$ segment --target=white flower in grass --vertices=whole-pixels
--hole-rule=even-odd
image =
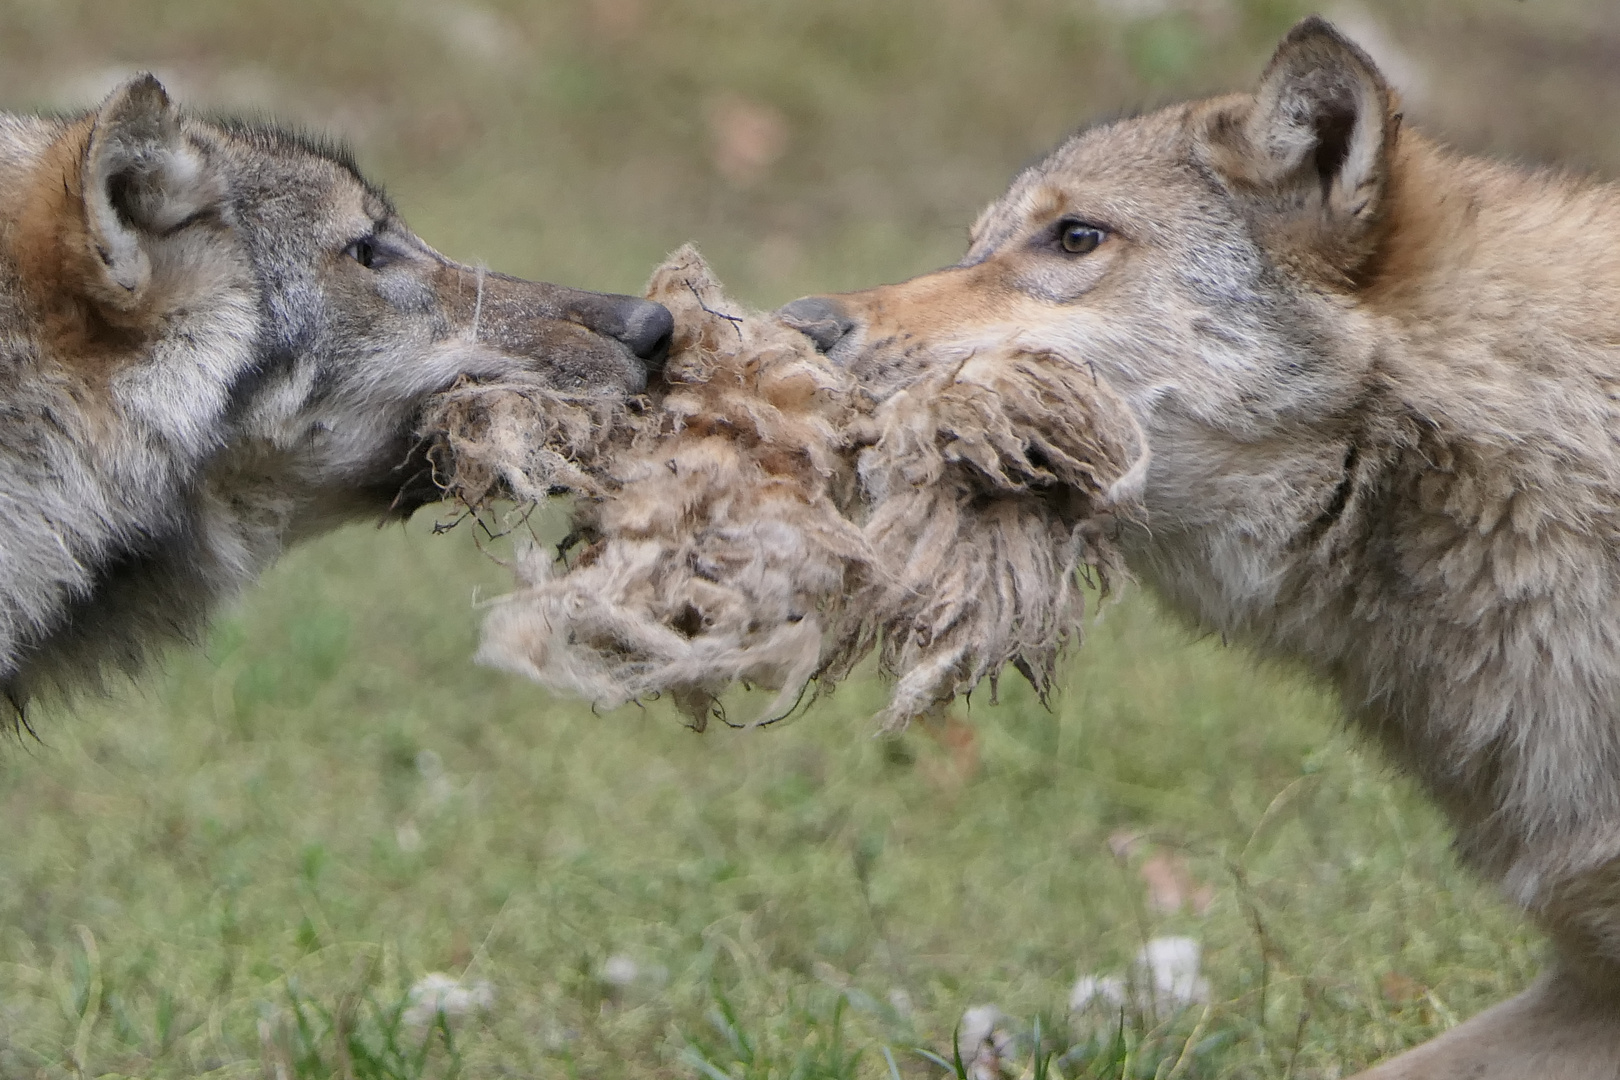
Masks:
[[[422,848],[423,839],[420,831],[414,822],[407,820],[398,826],[395,831],[396,844],[402,853],[410,854],[418,851]]]
[[[621,954],[609,957],[602,966],[600,977],[603,982],[617,988],[626,988],[635,983],[641,974],[640,967],[633,958]]]
[[[956,1034],[956,1049],[960,1054],[970,1080],[1001,1080],[1003,1064],[1009,1063],[1014,1053],[1013,1036],[1006,1030],[1004,1014],[995,1005],[977,1005],[969,1008],[964,1012]]]
[[[1208,980],[1200,974],[1201,948],[1196,940],[1188,937],[1170,936],[1150,939],[1138,953],[1133,965],[1132,978],[1088,974],[1078,979],[1071,993],[1070,1008],[1073,1013],[1083,1013],[1094,1009],[1113,1014],[1130,1005],[1133,989],[1136,1009],[1162,1016],[1172,1014],[1192,1005],[1207,1003],[1210,991]]]
[[[1072,990],[1069,1004],[1070,1012],[1081,1013],[1095,1007],[1114,1012],[1124,1007],[1129,999],[1124,978],[1120,976],[1099,976],[1091,974],[1079,977]]]
[[[1194,938],[1173,936],[1152,939],[1144,945],[1136,960],[1139,982],[1152,993],[1156,1011],[1162,1014],[1175,1011],[1196,1004],[1208,1003],[1210,990],[1208,980],[1200,975],[1201,948]]]
[[[408,992],[408,1004],[401,1017],[405,1024],[416,1027],[427,1027],[441,1013],[449,1020],[454,1020],[475,1012],[489,1009],[493,1004],[494,996],[493,989],[487,980],[466,984],[444,973],[434,972],[424,976],[415,983]]]

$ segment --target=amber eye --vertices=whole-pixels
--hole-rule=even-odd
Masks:
[[[377,258],[376,245],[368,238],[355,241],[345,248],[343,254],[369,269],[374,267]]]
[[[1059,239],[1062,247],[1068,253],[1080,255],[1087,254],[1095,250],[1102,242],[1106,235],[1103,229],[1080,222],[1065,222],[1060,227]]]

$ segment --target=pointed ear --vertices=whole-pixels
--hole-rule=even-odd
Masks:
[[[1327,22],[1314,16],[1296,25],[1283,40],[1264,72],[1251,104],[1217,116],[1210,132],[1211,164],[1240,192],[1252,198],[1262,231],[1278,234],[1292,246],[1304,245],[1339,272],[1351,276],[1372,252],[1386,200],[1391,159],[1400,123],[1397,97],[1368,56]]]
[[[151,239],[205,210],[220,198],[218,186],[208,175],[202,155],[187,142],[167,93],[151,74],[138,76],[115,91],[98,110],[84,155],[81,186],[87,235],[114,298],[121,293],[133,302],[150,281],[151,265],[148,249]]]

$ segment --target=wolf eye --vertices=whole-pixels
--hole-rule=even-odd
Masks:
[[[1106,235],[1105,231],[1097,227],[1080,222],[1071,221],[1060,224],[1059,241],[1065,252],[1079,255],[1091,253],[1101,244]]]
[[[377,261],[377,247],[371,239],[367,238],[352,242],[344,249],[343,254],[352,259],[364,267],[370,269],[374,267]]]

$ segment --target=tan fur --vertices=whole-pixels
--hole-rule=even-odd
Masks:
[[[1284,40],[1255,93],[1211,99],[1084,131],[1027,172],[980,218],[963,264],[897,286],[797,303],[830,354],[867,379],[918,357],[1007,342],[1088,362],[1131,405],[1152,447],[1143,523],[1124,532],[1127,563],[1192,623],[1306,666],[1341,689],[1348,714],[1435,797],[1457,827],[1460,854],[1547,928],[1556,950],[1547,975],[1523,996],[1370,1073],[1378,1078],[1620,1077],[1620,192],[1613,185],[1464,158],[1401,126],[1397,102],[1365,55],[1320,20],[1307,20]],[[1065,226],[1095,224],[1105,236],[1095,250],[1071,255],[1059,243]]]
[[[696,252],[679,252],[655,276],[648,294],[669,303],[677,323],[665,377],[669,388],[642,417],[619,416],[616,452],[584,453],[567,439],[572,404],[543,389],[497,384],[459,388],[424,416],[428,431],[442,432],[452,455],[448,486],[475,507],[487,493],[486,476],[499,476],[518,497],[543,495],[547,486],[566,486],[586,497],[576,504],[575,531],[591,541],[565,573],[556,573],[548,556],[533,551],[519,564],[528,588],[499,602],[486,624],[480,659],[609,708],[655,693],[671,693],[700,728],[718,711],[718,694],[738,679],[783,691],[766,715],[784,712],[816,669],[825,613],[821,601],[843,593],[846,562],[865,553],[858,530],[836,512],[828,488],[849,478],[838,457],[837,421],[849,418],[851,381],[819,360],[800,335],[762,318],[735,315]],[[463,409],[482,411],[468,427]],[[594,447],[610,441],[599,427]]]
[[[609,708],[654,693],[669,693],[699,727],[722,712],[718,695],[735,681],[780,690],[761,719],[784,716],[813,676],[826,691],[872,651],[896,682],[884,723],[901,726],[1014,664],[1044,696],[1061,649],[1078,638],[1083,606],[1077,571],[1118,569],[1106,517],[1131,507],[1143,469],[1144,442],[1128,410],[1089,370],[1050,355],[1005,348],[935,356],[933,366],[901,365],[862,386],[782,321],[734,308],[695,252],[685,248],[655,273],[648,295],[672,310],[676,329],[664,378],[640,413],[619,413],[585,445],[575,435],[578,405],[542,387],[509,381],[456,387],[426,412],[426,431],[442,438],[444,484],[475,507],[499,490],[536,500],[556,486],[578,491],[573,530],[590,542],[561,573],[539,552],[522,560],[526,588],[498,602],[486,625],[481,659]]]

